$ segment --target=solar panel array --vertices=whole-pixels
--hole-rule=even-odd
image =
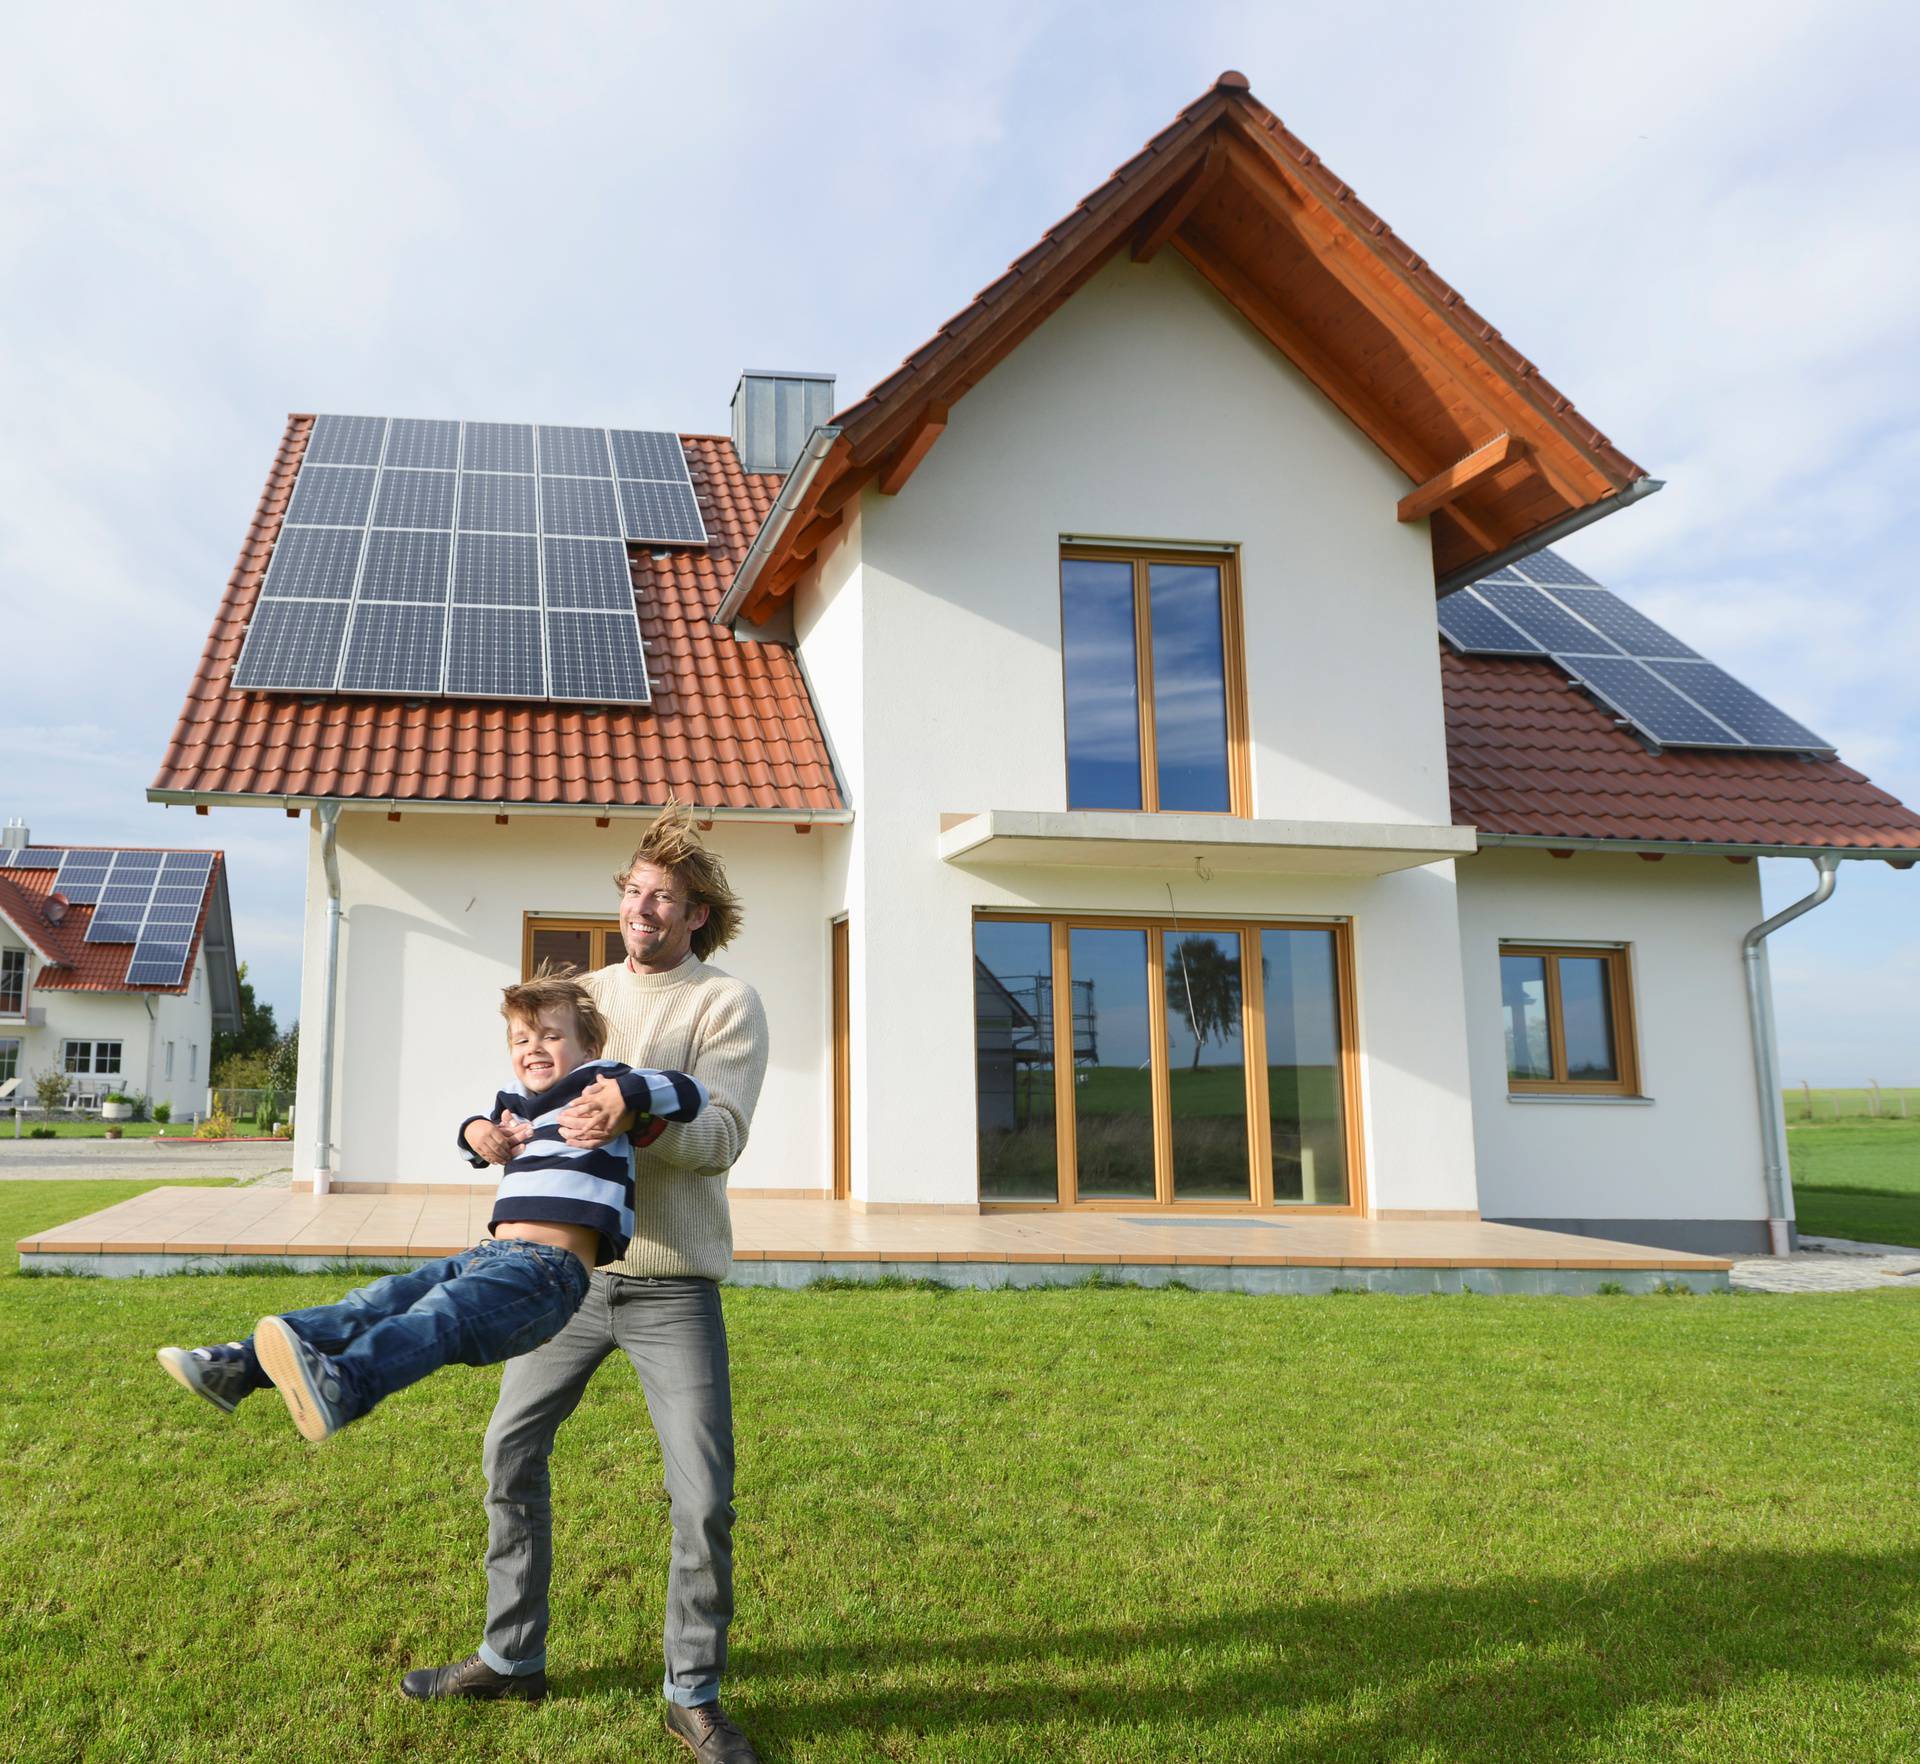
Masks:
[[[323,415],[316,418],[232,684],[260,690],[648,703],[650,692],[627,560],[627,543],[704,547],[708,541],[681,441],[674,433],[561,426]]]
[[[1833,753],[1832,745],[1733,678],[1551,550],[1545,550],[1442,598],[1437,609],[1442,636],[1460,653],[1548,658],[1657,745]]]
[[[208,853],[45,848],[28,847],[20,850],[0,850],[0,869],[54,869],[53,889],[73,905],[95,908],[84,937],[87,943],[130,943],[135,945],[127,976],[129,985],[165,987],[180,984],[212,872],[213,856]]]

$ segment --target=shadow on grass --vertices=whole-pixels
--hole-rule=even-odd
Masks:
[[[1162,1622],[929,1638],[923,1631],[817,1648],[736,1648],[729,1678],[751,1694],[753,1732],[775,1758],[791,1743],[849,1730],[868,1739],[874,1756],[894,1755],[900,1736],[963,1729],[1035,1729],[1069,1723],[1088,1741],[1102,1727],[1186,1737],[1179,1756],[1252,1756],[1238,1748],[1252,1738],[1261,1757],[1296,1764],[1441,1756],[1582,1760],[1633,1711],[1661,1706],[1711,1724],[1714,1700],[1771,1678],[1789,1682],[1794,1707],[1844,1706],[1847,1687],[1898,1676],[1920,1695],[1920,1674],[1909,1646],[1920,1552],[1862,1553],[1720,1552],[1592,1578],[1518,1578],[1393,1592],[1370,1600],[1285,1603]],[[559,1696],[635,1686],[644,1675],[610,1671],[554,1676]]]

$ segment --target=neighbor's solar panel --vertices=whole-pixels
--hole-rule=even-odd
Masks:
[[[256,610],[232,678],[236,687],[274,691],[473,696],[644,703],[650,698],[626,552],[627,543],[706,545],[707,536],[680,439],[669,432],[331,416],[316,417]],[[620,616],[625,622],[555,626],[561,616],[588,611]]]
[[[59,859],[53,886],[73,904],[94,906],[84,939],[92,944],[133,943],[127,983],[160,986],[179,985],[195,927],[203,907],[214,860],[211,854],[105,850],[55,852],[42,849],[35,856]]]
[[[1546,655],[1593,695],[1659,745],[1832,753],[1830,745],[1549,549],[1443,598],[1437,606],[1441,634],[1460,653],[1496,655]]]

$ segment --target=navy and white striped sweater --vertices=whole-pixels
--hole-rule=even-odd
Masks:
[[[531,1095],[501,1089],[486,1119],[497,1125],[507,1112],[531,1124],[532,1134],[522,1149],[504,1167],[488,1230],[512,1220],[583,1226],[600,1234],[602,1263],[619,1259],[626,1251],[634,1228],[631,1146],[624,1133],[593,1149],[569,1145],[561,1138],[559,1121],[563,1111],[600,1077],[616,1082],[629,1110],[675,1123],[693,1120],[707,1102],[706,1088],[688,1073],[632,1068],[618,1061],[598,1059],[583,1062],[546,1090]],[[459,1147],[475,1167],[486,1168],[486,1160],[473,1155],[464,1138],[476,1115],[460,1123]]]

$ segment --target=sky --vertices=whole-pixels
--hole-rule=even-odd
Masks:
[[[305,833],[274,810],[168,810],[144,801],[290,410],[460,416],[724,432],[736,376],[746,366],[833,371],[845,404],[886,372],[1229,66],[1667,490],[1563,545],[1566,555],[1827,738],[1886,789],[1920,805],[1920,616],[1907,514],[1919,468],[1920,268],[1920,8],[1858,3],[1535,5],[1058,4],[605,6],[542,4],[30,8],[12,22],[0,82],[0,641],[8,660],[0,808],[49,842],[218,845],[228,852],[238,951],[284,1024],[296,1017]],[[1777,936],[1772,955],[1786,1080],[1920,1085],[1920,873],[1849,862],[1832,902]],[[1807,891],[1811,865],[1765,864],[1769,908]]]

